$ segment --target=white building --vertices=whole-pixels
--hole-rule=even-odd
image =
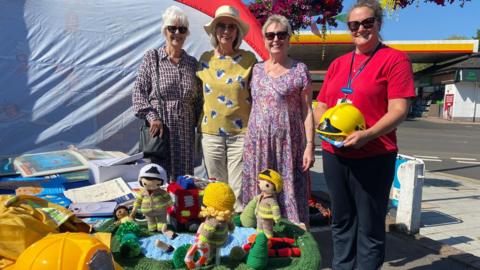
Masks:
[[[443,105],[438,109],[441,109],[440,114],[444,119],[455,121],[465,121],[480,122],[480,54],[476,53],[454,59],[440,65],[433,66],[421,72],[416,75],[417,82],[424,81],[430,81],[430,85],[435,85],[438,90],[444,90],[443,97]]]

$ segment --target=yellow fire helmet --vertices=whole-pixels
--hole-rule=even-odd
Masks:
[[[364,117],[362,113],[353,105],[348,103],[341,103],[329,109],[322,115],[319,127],[316,132],[331,138],[334,137],[345,137],[358,130],[365,130],[366,126]]]
[[[84,233],[60,233],[58,234],[51,234],[33,244],[20,254],[13,268],[16,270],[62,270],[66,269],[75,270],[93,270],[97,269],[108,270],[114,270],[115,267],[112,255],[109,248],[99,240],[92,235]]]
[[[265,169],[267,170],[260,172],[258,179],[263,180],[271,182],[273,184],[274,184],[276,192],[278,193],[282,191],[283,187],[283,183],[282,176],[277,171],[270,169]]]

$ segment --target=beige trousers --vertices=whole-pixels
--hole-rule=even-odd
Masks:
[[[243,151],[244,139],[244,134],[224,137],[225,136],[220,136],[203,133],[202,136],[202,146],[206,170],[209,178],[213,178],[226,183],[232,188],[236,197],[234,209],[236,212],[240,212],[244,209],[241,202],[242,190]]]

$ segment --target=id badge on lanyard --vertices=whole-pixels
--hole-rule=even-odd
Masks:
[[[352,52],[352,57],[351,61],[349,74],[348,77],[347,86],[341,88],[341,91],[344,95],[344,97],[337,100],[337,105],[343,103],[348,103],[352,104],[352,100],[347,97],[352,94],[353,94],[354,90],[351,86],[354,79],[361,73],[368,63],[370,61],[381,46],[381,45],[380,41],[375,48],[372,54],[360,67],[353,77],[352,76],[352,70],[354,62],[355,55],[355,51]]]
[[[349,95],[353,93],[353,89],[348,87],[343,87],[341,90],[343,94],[344,92],[344,96],[343,98],[339,98],[337,102],[337,105],[343,103],[348,103],[352,104],[352,101],[348,98],[348,94]]]

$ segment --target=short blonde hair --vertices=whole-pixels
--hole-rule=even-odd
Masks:
[[[184,11],[180,8],[176,6],[171,6],[166,9],[162,15],[163,22],[162,29],[161,28],[162,33],[165,33],[166,28],[171,25],[173,25],[178,22],[182,26],[189,28],[189,23],[188,18]],[[187,34],[191,33],[188,29]]]
[[[287,18],[281,15],[276,14],[268,17],[267,21],[264,24],[262,28],[262,32],[263,36],[265,36],[266,30],[271,24],[276,23],[281,25],[285,27],[290,37],[291,35],[292,37],[292,29],[290,24]]]

